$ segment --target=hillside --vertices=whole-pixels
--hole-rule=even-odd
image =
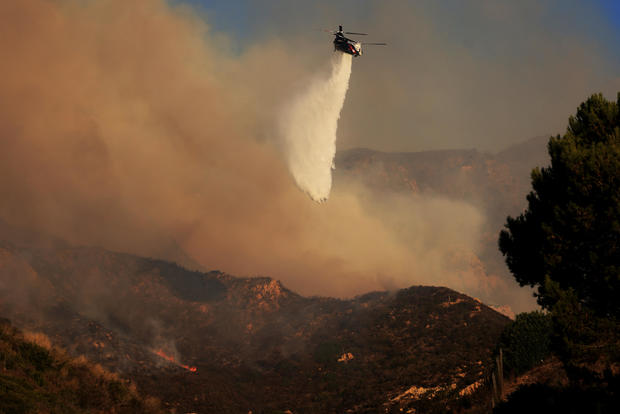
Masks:
[[[153,398],[145,399],[138,395],[133,384],[104,370],[99,366],[90,364],[84,359],[72,359],[57,350],[51,349],[45,336],[34,334],[25,335],[13,327],[7,319],[0,319],[0,412],[5,413],[53,412],[82,413],[157,413],[162,411],[157,400]]]
[[[238,278],[218,271],[200,272],[187,270],[172,263],[111,252],[100,248],[59,246],[33,247],[5,240],[0,249],[0,312],[24,327],[42,331],[73,355],[80,355],[135,380],[143,392],[160,397],[166,407],[191,412],[263,413],[290,409],[293,413],[372,412],[413,408],[423,403],[408,390],[415,388],[451,390],[455,396],[483,378],[497,338],[508,319],[478,301],[444,287],[413,287],[395,292],[375,292],[348,300],[300,296],[270,278]],[[440,408],[449,400],[461,405],[456,398],[436,402]]]

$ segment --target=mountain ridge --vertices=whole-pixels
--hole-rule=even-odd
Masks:
[[[46,288],[43,297],[21,309],[8,300],[17,287],[0,284],[0,312],[23,326],[46,333],[54,342],[76,355],[82,355],[135,381],[145,393],[160,396],[168,408],[206,412],[268,412],[275,409],[297,412],[372,412],[380,406],[398,407],[419,404],[418,400],[392,399],[413,386],[433,387],[449,384],[460,390],[481,379],[496,339],[508,319],[478,301],[447,288],[419,286],[392,292],[372,292],[350,299],[300,296],[272,278],[238,278],[219,271],[203,272],[188,270],[173,263],[88,247],[12,248],[3,244],[0,257],[0,281],[6,281],[15,276],[13,264],[27,265]],[[234,404],[227,396],[237,392]],[[188,367],[197,367],[197,372],[189,372]]]

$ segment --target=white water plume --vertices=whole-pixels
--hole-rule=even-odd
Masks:
[[[284,110],[280,122],[280,126],[284,142],[286,157],[289,169],[299,187],[309,195],[314,201],[321,202],[327,200],[331,189],[333,161],[336,150],[336,135],[338,122],[347,92],[351,70],[352,56],[344,53],[335,53],[331,61],[331,71],[327,76],[317,77],[311,83],[308,89],[295,98],[288,108]]]

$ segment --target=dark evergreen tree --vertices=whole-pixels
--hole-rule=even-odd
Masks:
[[[599,316],[618,318],[619,314],[620,274],[620,92],[617,102],[608,101],[600,94],[593,95],[578,108],[576,115],[570,117],[566,135],[551,138],[548,145],[552,165],[532,171],[532,191],[528,196],[528,209],[517,218],[509,217],[499,239],[499,246],[513,275],[520,284],[539,288],[537,294],[539,302],[544,308],[551,309],[560,299],[557,292],[573,292],[579,304],[589,309]]]
[[[510,324],[506,326],[500,337],[498,344],[498,349],[503,349],[504,372],[510,375],[520,375],[538,364],[549,355],[550,349],[552,322],[551,317],[547,314],[537,311],[533,312],[517,314],[516,320]]]

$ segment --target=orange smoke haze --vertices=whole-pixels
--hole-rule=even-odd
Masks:
[[[97,245],[138,254],[178,259],[169,247],[175,243],[205,267],[242,275],[267,274],[302,294],[348,296],[372,290],[421,284],[444,285],[482,298],[504,300],[515,285],[471,270],[468,251],[477,248],[483,216],[473,207],[460,202],[437,199],[396,198],[384,200],[369,212],[360,201],[364,190],[353,184],[337,187],[326,205],[316,205],[296,188],[274,143],[271,122],[294,88],[308,75],[301,58],[293,59],[278,41],[258,45],[238,57],[226,53],[226,39],[211,34],[208,25],[185,6],[171,6],[163,1],[102,0],[97,2],[25,0],[1,2],[0,76],[0,217],[11,223],[52,233],[76,244]],[[527,291],[509,300],[515,309],[527,301]]]

